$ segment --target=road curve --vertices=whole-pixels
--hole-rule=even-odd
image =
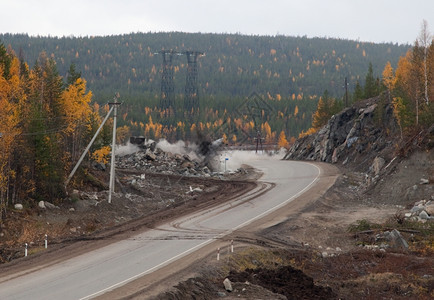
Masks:
[[[309,163],[278,160],[261,156],[254,160],[250,160],[248,164],[260,169],[264,174],[257,189],[233,201],[180,218],[172,222],[142,233],[128,239],[70,259],[25,275],[13,278],[0,278],[0,299],[90,299],[104,294],[171,263],[252,222],[284,206],[310,188],[317,182],[321,172],[317,166]]]

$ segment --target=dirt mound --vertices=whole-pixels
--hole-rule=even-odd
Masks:
[[[221,299],[225,299],[229,300],[234,299],[256,299],[279,300],[286,300],[287,298],[281,294],[275,293],[260,286],[247,282],[232,282],[231,285],[234,291],[230,292],[226,291],[223,287],[222,279],[215,280],[205,277],[195,277],[179,283],[172,290],[150,299],[155,300],[164,300],[191,299],[200,300]]]
[[[330,287],[324,287],[315,285],[313,279],[302,272],[290,266],[283,266],[277,269],[266,269],[262,268],[252,269],[247,269],[242,272],[230,272],[228,277],[231,281],[238,282],[249,282],[263,287],[275,293],[281,294],[285,296],[289,299],[336,299],[336,294],[331,289]]]

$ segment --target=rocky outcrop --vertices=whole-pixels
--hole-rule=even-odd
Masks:
[[[344,164],[351,163],[360,163],[367,152],[378,154],[370,158],[369,162],[363,162],[365,167],[372,167],[372,173],[378,174],[386,162],[386,158],[378,155],[384,149],[393,146],[393,143],[387,138],[389,133],[395,129],[395,124],[391,107],[380,102],[378,97],[356,103],[354,106],[347,108],[332,117],[327,124],[316,133],[297,140],[294,145],[290,148],[284,159],[293,160],[310,160]],[[371,165],[375,157],[375,166]],[[376,112],[379,107],[380,104],[382,109]]]

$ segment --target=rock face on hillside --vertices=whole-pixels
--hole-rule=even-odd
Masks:
[[[394,117],[392,107],[378,97],[361,101],[333,116],[325,126],[315,133],[297,140],[283,159],[292,160],[306,160],[328,162],[343,167],[344,176],[352,187],[354,197],[375,203],[397,204],[407,206],[419,201],[434,201],[434,149],[431,145],[434,135],[434,126],[412,137],[407,137],[401,140],[399,130]]]
[[[357,103],[353,106],[348,108],[333,116],[325,126],[320,129],[317,133],[298,140],[290,149],[284,159],[324,161],[323,162],[359,165],[362,169],[367,167],[370,168],[375,159],[377,164],[384,164],[392,159],[393,146],[393,140],[389,135],[396,130],[396,126],[393,116],[393,110],[389,105],[385,105],[380,102],[378,98],[373,98]]]

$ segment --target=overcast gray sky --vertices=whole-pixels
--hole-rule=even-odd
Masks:
[[[30,35],[55,36],[85,36],[126,34],[133,32],[147,32],[174,31],[211,33],[238,33],[252,35],[277,35],[319,37],[329,37],[372,42],[414,43],[420,31],[423,19],[427,20],[430,31],[434,33],[434,0],[219,0],[152,0],[33,0],[0,0],[0,33],[26,33]]]

